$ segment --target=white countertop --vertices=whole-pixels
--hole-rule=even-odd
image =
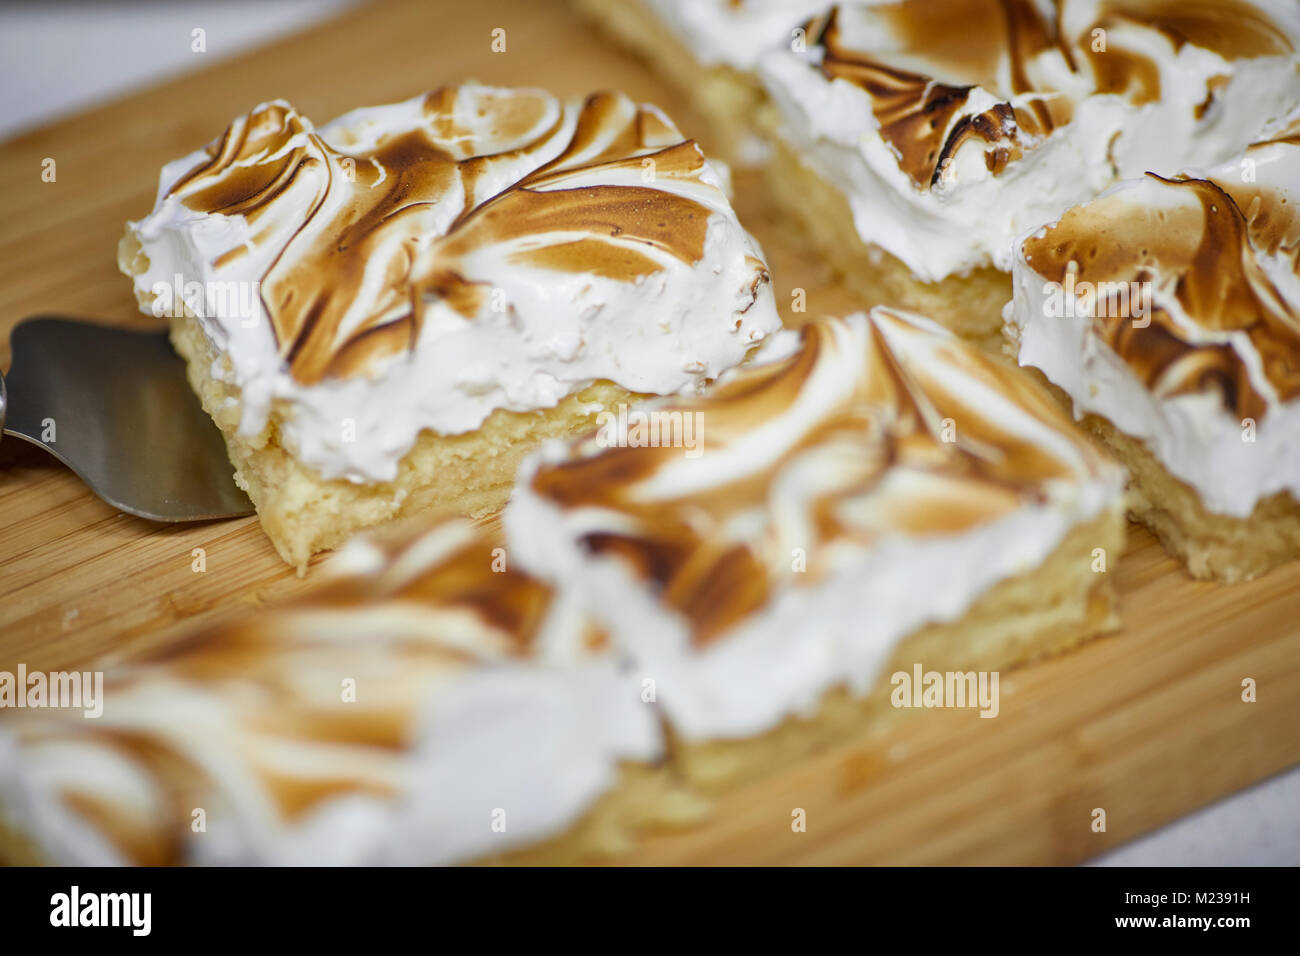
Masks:
[[[68,113],[244,50],[325,17],[356,0],[196,0],[166,4],[142,2],[82,2],[0,7],[0,140]],[[1296,768],[1204,809],[1093,861],[1093,865],[1300,865],[1300,768]],[[204,29],[206,53],[194,53],[191,38],[194,28]]]

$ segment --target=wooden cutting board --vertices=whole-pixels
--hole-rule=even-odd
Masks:
[[[1300,563],[1231,589],[1192,581],[1138,528],[1117,569],[1125,628],[1072,654],[1003,675],[1000,716],[988,721],[969,711],[923,711],[896,722],[887,735],[846,742],[725,798],[710,824],[684,833],[652,838],[633,860],[656,863],[1002,862],[1067,863],[1083,860],[1300,761]],[[217,136],[231,118],[266,98],[285,97],[318,122],[355,107],[391,101],[468,78],[506,85],[539,85],[569,95],[611,86],[660,105],[708,149],[708,129],[643,67],[606,43],[559,2],[516,0],[376,3],[282,41],[0,144],[0,367],[9,367],[8,331],[23,317],[48,312],[148,328],[114,262],[123,222],[150,209],[160,166]],[[37,448],[10,439],[0,443],[0,670],[84,668],[157,645],[200,622],[245,614],[311,586],[279,561],[253,519],[168,527],[117,514]],[[737,207],[772,260],[779,302],[790,303],[793,287],[806,289],[809,315],[838,312],[852,303],[770,223],[753,176],[737,176]],[[1257,703],[1241,701],[1243,679],[1256,681]],[[795,807],[807,812],[806,833],[790,828]],[[492,52],[493,29],[505,29],[506,52]],[[223,37],[208,36],[209,58],[223,53]],[[194,548],[206,552],[206,571],[192,571]],[[1094,809],[1106,810],[1107,831],[1093,830]],[[46,159],[55,160],[56,181],[41,180]]]

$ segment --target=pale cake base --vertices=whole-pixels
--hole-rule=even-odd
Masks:
[[[670,763],[654,766],[626,765],[621,769],[619,783],[595,802],[572,827],[559,835],[533,845],[476,860],[477,865],[536,866],[568,866],[594,862],[615,861],[634,851],[640,839],[647,833],[680,830],[699,824],[708,818],[711,801],[696,794],[678,777]]]
[[[1002,310],[1012,297],[1011,276],[990,266],[978,268],[963,276],[953,276],[937,282],[920,281],[901,260],[874,243],[865,243],[856,230],[850,205],[842,192],[802,162],[788,144],[777,140],[765,171],[768,193],[775,210],[817,256],[827,263],[866,308],[880,303],[921,313],[999,357],[1008,356],[1002,333]]]
[[[1281,492],[1258,502],[1252,514],[1244,519],[1207,511],[1197,490],[1169,473],[1143,441],[1121,432],[1108,420],[1088,414],[1082,423],[1130,470],[1130,508],[1134,517],[1152,531],[1171,555],[1182,560],[1193,577],[1231,583],[1252,579],[1281,564],[1300,558],[1300,505],[1289,492]]]
[[[1300,558],[1300,504],[1289,492],[1280,492],[1257,503],[1251,516],[1240,518],[1209,512],[1196,489],[1171,474],[1143,441],[1119,430],[1108,419],[1086,413],[1080,423],[1129,471],[1128,504],[1130,517],[1152,531],[1170,556],[1182,562],[1192,577],[1229,584],[1253,579],[1275,567]],[[1035,367],[1022,367],[1046,387],[1066,411],[1073,414],[1073,399]],[[1015,328],[1008,325],[1005,330],[1009,350],[1017,350]]]
[[[450,514],[478,517],[499,509],[507,502],[521,460],[549,438],[571,436],[595,429],[599,410],[637,401],[640,397],[608,382],[598,382],[563,399],[555,408],[528,412],[494,411],[477,430],[459,435],[440,435],[425,430],[399,464],[395,481],[360,485],[343,479],[325,480],[279,444],[279,416],[274,413],[264,432],[250,438],[237,434],[239,411],[232,388],[209,374],[216,354],[197,320],[188,317],[173,320],[172,343],[187,362],[190,383],[223,433],[238,485],[249,494],[267,535],[286,562],[302,568],[313,554],[340,546],[359,531],[416,514],[431,516]]]
[[[238,390],[212,376],[215,363],[227,361],[214,347],[196,318],[189,314],[171,319],[171,343],[187,363],[187,377],[204,408],[222,431],[238,486],[247,493],[270,540],[284,561],[303,570],[314,553],[338,547],[359,531],[417,514],[479,517],[501,508],[507,501],[521,460],[548,439],[575,435],[596,429],[599,411],[644,398],[604,380],[566,397],[554,408],[523,412],[496,409],[477,430],[453,436],[424,431],[399,464],[395,481],[359,484],[343,479],[326,480],[286,449],[278,439],[286,408],[273,406],[268,424],[257,436],[238,435],[241,402]],[[141,249],[129,232],[119,244],[118,261],[122,272],[133,277],[148,267]],[[142,309],[150,310],[152,296],[138,296]]]
[[[767,97],[757,77],[725,65],[705,66],[699,63],[689,49],[639,0],[573,0],[575,7],[618,42],[645,61],[681,96],[689,100],[706,121],[708,128],[691,135],[705,144],[707,153],[721,156],[737,166],[757,165],[765,156],[764,138],[757,132],[757,114]]]

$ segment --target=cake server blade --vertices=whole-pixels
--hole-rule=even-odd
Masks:
[[[74,471],[97,496],[121,511],[154,521],[183,522],[242,516],[254,512],[248,497],[236,486],[222,436],[187,384],[184,361],[172,350],[165,332],[139,332],[57,317],[34,317],[17,324],[11,335],[12,361],[8,376],[0,376],[0,433],[19,438],[43,448]]]

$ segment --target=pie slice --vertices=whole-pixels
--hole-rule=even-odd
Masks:
[[[597,413],[648,395],[691,391],[744,359],[750,349],[779,326],[761,253],[730,210],[724,176],[660,111],[608,92],[569,102],[541,91],[465,84],[392,105],[356,110],[318,129],[285,102],[270,102],[237,119],[210,145],[163,168],[155,210],[128,226],[118,254],[143,310],[170,318],[174,344],[187,361],[191,383],[224,433],[238,483],[249,493],[268,536],[285,560],[301,568],[316,551],[333,548],[359,529],[417,512],[482,515],[503,505],[519,460],[545,438],[589,429]]]

